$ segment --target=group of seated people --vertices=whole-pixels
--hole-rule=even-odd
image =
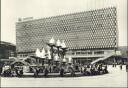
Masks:
[[[88,76],[93,75],[99,75],[108,73],[107,66],[108,65],[97,64],[95,65],[90,65],[82,66],[81,69],[81,73],[84,73],[82,74]]]
[[[66,73],[70,73],[70,76],[76,76],[75,73],[78,72],[82,75],[87,76],[95,75],[99,75],[103,74],[108,73],[107,66],[107,65],[98,64],[92,65],[81,65],[77,66],[78,68],[79,69],[74,68],[76,67],[75,65],[71,64],[73,65],[61,66],[54,66],[56,67],[52,66],[48,66],[38,67],[39,66],[30,67],[32,73],[34,73],[34,77],[38,77],[39,75],[39,73],[43,73],[45,77],[47,77],[49,73],[59,73],[62,78]],[[22,67],[16,67],[12,69],[10,66],[6,66],[4,67],[2,72],[3,76],[7,77],[11,76],[11,77],[15,76],[20,77],[22,76],[24,72]]]
[[[2,71],[1,74],[2,75],[5,77],[15,77],[13,76],[21,77],[23,74],[23,69],[21,68],[13,68],[12,70],[11,66],[4,66]]]
[[[108,65],[96,64],[94,65],[86,65],[78,66],[78,69],[75,69],[75,65],[71,65],[64,67],[66,66],[60,66],[53,69],[51,67],[47,67],[49,66],[42,68],[44,69],[34,68],[33,71],[35,76],[38,76],[38,73],[42,72],[43,74],[44,72],[44,76],[48,76],[48,73],[60,73],[60,76],[63,77],[66,73],[70,73],[70,76],[76,76],[75,73],[78,72],[82,72],[79,74],[86,76],[99,75],[108,73],[107,66]]]
[[[60,76],[63,77],[66,72],[64,67],[62,66],[42,66],[44,67],[39,68],[41,67],[31,67],[31,71],[34,73],[34,77],[38,77],[39,73],[43,73],[44,75],[44,77],[48,77],[48,74],[51,73],[60,73]]]

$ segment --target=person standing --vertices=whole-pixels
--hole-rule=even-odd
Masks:
[[[61,67],[60,72],[60,76],[63,77],[64,75],[64,69],[65,68]]]
[[[18,68],[15,68],[16,76],[19,76]]]
[[[37,77],[37,71],[36,67],[33,67],[34,77]]]
[[[122,71],[122,64],[120,64],[120,68]]]
[[[126,66],[126,72],[128,72],[128,63]]]
[[[51,66],[50,65],[49,70],[51,74],[52,70]]]
[[[105,73],[108,73],[107,66],[106,64],[105,67]]]
[[[112,67],[114,67],[114,63],[112,63]]]
[[[44,76],[47,77],[48,75],[48,71],[47,66],[44,71]]]
[[[0,67],[0,76],[2,72],[2,67]]]

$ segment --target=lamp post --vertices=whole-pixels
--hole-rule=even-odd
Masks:
[[[59,57],[57,53],[55,56],[55,61],[57,67],[58,65]]]
[[[68,59],[68,64],[71,65],[72,63],[72,58],[70,56]]]
[[[50,42],[46,44],[49,46],[50,46],[51,50],[51,60],[53,60],[53,48],[55,45],[55,41],[53,37],[48,41]]]
[[[63,59],[62,61],[64,65],[66,62],[65,54],[67,50],[67,48],[65,44],[64,39],[61,44],[62,53],[63,55],[62,54]]]
[[[40,51],[37,47],[35,54],[37,57],[40,57]]]
[[[52,60],[50,50],[48,48],[47,55],[48,63],[50,66],[51,62],[51,58]]]
[[[63,60],[67,49],[67,48],[64,42],[64,39],[61,44],[61,48],[63,51],[62,55],[63,53]]]
[[[35,53],[36,57],[39,57],[37,58],[36,59],[37,64],[39,64],[39,60],[41,53],[39,49],[37,48]]]
[[[42,61],[42,66],[44,63],[44,61],[46,58],[45,54],[46,55],[45,49],[43,47],[41,54],[40,52],[40,57]]]
[[[57,50],[58,54],[58,58],[60,56],[59,53],[60,52],[59,49],[61,47],[61,43],[59,39],[58,39],[56,43]]]

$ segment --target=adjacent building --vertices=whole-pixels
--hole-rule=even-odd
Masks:
[[[3,59],[9,59],[9,57],[15,57],[16,55],[16,45],[14,45],[14,44],[2,41],[0,41],[0,60]]]

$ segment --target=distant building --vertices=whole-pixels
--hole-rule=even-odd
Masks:
[[[106,8],[89,11],[82,12],[70,14],[63,15],[46,18],[40,19],[31,20],[27,21],[21,21],[16,23],[16,43],[17,55],[21,57],[25,57],[25,56],[34,54],[37,48],[42,49],[42,47],[46,47],[46,43],[53,37],[57,40],[57,39],[64,40],[69,50],[67,53],[67,57],[71,57],[74,61],[75,62],[80,63],[84,63],[103,57],[105,57],[105,55],[108,55],[117,51],[119,47],[118,44],[118,36],[117,11],[116,7],[109,7],[111,8]]]
[[[15,57],[16,55],[16,46],[13,44],[7,42],[1,41],[0,42],[0,59],[9,59],[9,57]]]

